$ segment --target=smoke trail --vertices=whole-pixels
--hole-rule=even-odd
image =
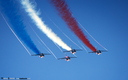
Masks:
[[[18,11],[20,10],[18,4],[15,4],[17,3],[12,0],[8,0],[4,1],[6,0],[1,0],[0,3],[2,5],[0,5],[4,14],[7,16],[9,22],[11,23],[12,27],[13,30],[22,41],[34,52],[37,53],[39,53],[39,50],[38,50],[33,42],[28,34],[25,29],[26,26],[24,25],[22,21],[23,21],[21,17],[22,17],[21,14],[20,15]]]
[[[58,24],[54,24],[56,23],[51,19],[50,19],[46,13],[45,14],[54,25],[60,30],[65,37],[66,37],[73,43],[80,48],[82,48],[78,45],[69,37],[56,25]]]
[[[7,25],[14,35],[24,48],[29,54],[30,56],[31,54],[30,53],[26,47],[18,37],[15,33],[7,22],[3,15],[2,16],[5,21]]]
[[[34,22],[39,29],[45,34],[47,34],[45,35],[53,41],[53,42],[57,44],[64,49],[69,50],[71,50],[71,48],[60,39],[51,29],[47,27],[38,15],[35,9],[34,10],[34,6],[28,1],[30,0],[20,0],[23,2],[21,2],[26,11]]]
[[[64,20],[67,24],[70,29],[75,33],[80,40],[82,40],[83,43],[93,51],[96,51],[96,48],[91,44],[82,31],[79,27],[77,22],[73,16],[72,15],[69,9],[67,4],[66,4],[65,0],[51,0],[54,5],[58,11],[59,13],[62,18],[63,20],[64,18]]]

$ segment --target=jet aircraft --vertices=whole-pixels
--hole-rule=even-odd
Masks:
[[[67,60],[65,61],[70,61],[71,58],[78,58],[76,57],[72,57],[66,56],[62,58],[58,58],[58,60],[63,59]]]
[[[88,53],[96,53],[98,55],[102,54],[102,52],[108,52],[105,50],[96,50],[98,51],[90,52]]]
[[[80,49],[71,49],[73,50],[65,51],[63,52],[72,52],[70,53],[75,54],[77,50],[78,51],[83,51]]]
[[[52,55],[50,54],[45,53],[41,53],[39,54],[35,54],[30,56],[40,56],[38,57],[42,58],[46,55]]]

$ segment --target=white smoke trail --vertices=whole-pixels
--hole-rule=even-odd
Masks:
[[[20,0],[23,2],[21,2],[23,6],[25,9],[25,10],[29,15],[39,29],[45,34],[47,34],[45,35],[53,41],[53,42],[57,44],[64,49],[69,50],[71,50],[71,48],[60,39],[51,29],[47,27],[38,15],[39,15],[34,8],[34,6],[28,1],[30,0]]]
[[[27,48],[26,47],[18,37],[15,32],[14,32],[10,26],[7,22],[3,15],[1,14],[3,18],[7,25],[14,35],[24,48],[28,53],[30,55],[31,55]]]
[[[87,33],[93,40],[103,48],[106,50],[108,50],[98,42],[87,30],[77,21],[80,25]]]

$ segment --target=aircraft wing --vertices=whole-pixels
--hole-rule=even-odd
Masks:
[[[84,51],[81,49],[74,49],[77,51]]]
[[[60,59],[67,59],[65,58],[57,58]]]
[[[109,52],[106,50],[99,50],[102,52]]]
[[[69,57],[72,58],[78,58],[76,57]]]
[[[30,55],[33,56],[39,56],[41,54],[33,54],[35,55]]]
[[[97,53],[95,52],[87,52],[90,53]]]
[[[44,55],[52,55],[50,54],[44,53]]]
[[[71,52],[69,51],[62,51],[65,52]]]

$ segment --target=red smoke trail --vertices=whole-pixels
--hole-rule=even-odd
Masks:
[[[52,2],[58,11],[60,15],[62,18],[63,20],[64,18],[64,20],[72,31],[76,34],[79,39],[82,40],[83,43],[93,51],[96,51],[96,48],[91,44],[82,31],[79,27],[77,22],[73,16],[72,15],[69,9],[67,4],[66,4],[65,0],[52,0]]]

